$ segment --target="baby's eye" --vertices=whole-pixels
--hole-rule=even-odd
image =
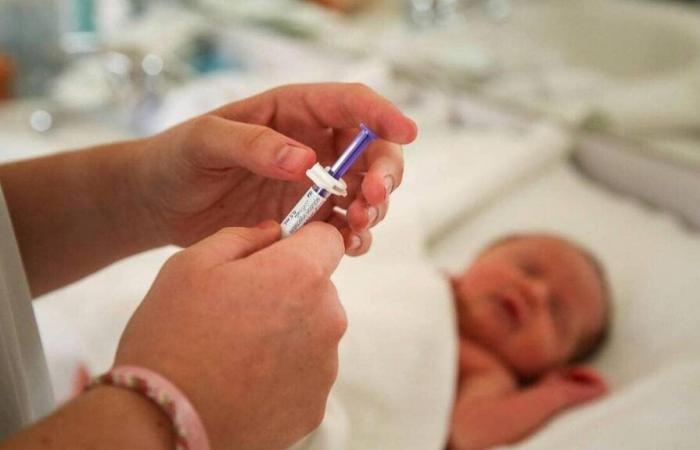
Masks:
[[[541,269],[537,265],[530,262],[522,262],[518,264],[520,269],[527,277],[539,277],[542,273]]]

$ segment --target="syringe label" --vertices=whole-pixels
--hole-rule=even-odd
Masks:
[[[311,188],[306,193],[299,201],[281,224],[282,232],[282,236],[289,236],[303,226],[320,208],[324,204],[326,199]]]

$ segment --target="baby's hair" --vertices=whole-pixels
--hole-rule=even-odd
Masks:
[[[578,249],[591,265],[597,273],[601,286],[603,299],[605,306],[605,319],[599,331],[593,335],[583,339],[579,344],[570,361],[574,363],[581,363],[589,361],[598,353],[608,340],[610,333],[613,311],[612,295],[607,273],[599,259],[584,247],[576,243],[571,243]]]
[[[591,360],[600,350],[605,344],[609,337],[612,319],[612,296],[607,274],[602,264],[599,259],[583,246],[569,239],[550,233],[512,233],[492,241],[481,250],[477,255],[482,255],[488,251],[507,243],[526,238],[541,236],[551,237],[557,239],[567,242],[579,251],[593,268],[598,276],[601,285],[602,295],[605,306],[605,318],[603,324],[597,332],[591,336],[585,337],[579,342],[569,362],[576,363],[582,363]]]

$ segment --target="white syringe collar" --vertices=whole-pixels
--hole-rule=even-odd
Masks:
[[[328,171],[329,167],[324,169],[318,162],[312,168],[306,171],[306,174],[314,184],[335,195],[343,196],[343,197],[347,195],[347,184],[341,179],[334,178]]]

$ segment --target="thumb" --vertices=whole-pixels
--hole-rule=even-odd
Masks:
[[[238,166],[243,167],[261,176],[284,180],[301,179],[307,170],[316,162],[316,153],[306,146],[268,127],[232,121],[213,115],[206,115],[194,119],[188,131],[186,150],[188,157],[193,164],[204,169],[226,169]]]
[[[312,267],[318,269],[317,274],[323,277],[329,277],[339,265],[345,250],[341,234],[334,226],[321,222],[312,222],[306,225],[289,237],[262,251],[252,257],[269,257],[289,265],[285,272],[292,277],[299,275],[299,271]]]
[[[280,225],[273,221],[266,221],[254,228],[233,227],[223,228],[216,233],[202,240],[185,250],[189,258],[194,258],[199,266],[203,268],[212,267],[245,257],[270,245],[280,239]]]

